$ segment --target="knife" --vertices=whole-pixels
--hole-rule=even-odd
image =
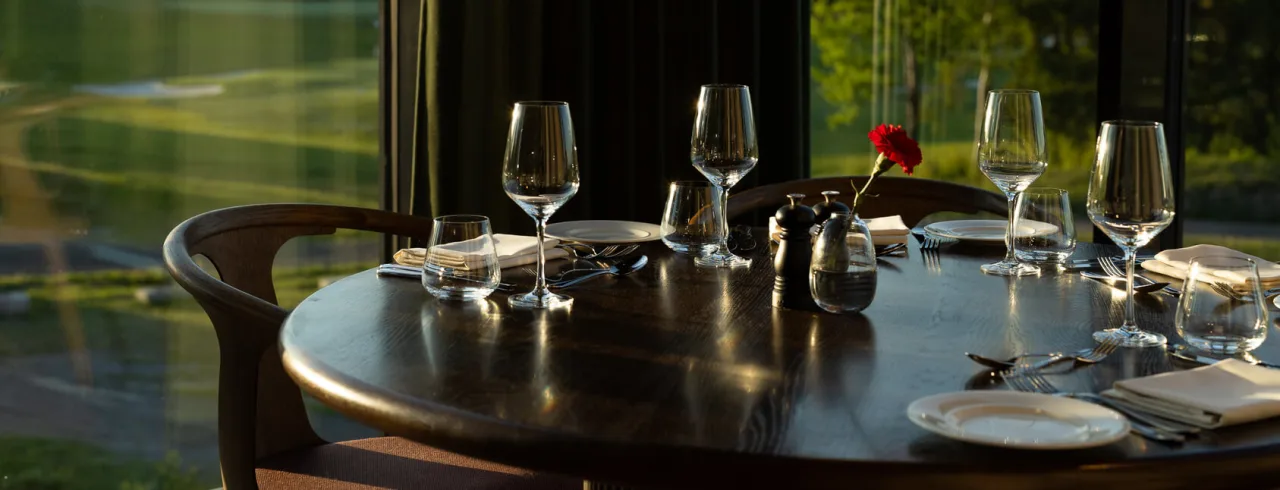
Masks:
[[[1210,365],[1222,360],[1198,354],[1189,346],[1177,344],[1169,344],[1166,349],[1169,355],[1181,360],[1202,365]],[[1258,366],[1276,369],[1280,369],[1280,365],[1275,364],[1262,361],[1253,362],[1244,360]]]

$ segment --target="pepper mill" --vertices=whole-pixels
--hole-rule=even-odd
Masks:
[[[839,212],[849,213],[851,208],[835,199],[840,195],[840,192],[828,190],[820,192],[824,198],[824,202],[819,203],[812,207],[815,214],[815,223],[820,224],[825,223],[828,218],[833,214]]]
[[[787,194],[791,203],[778,209],[774,217],[780,229],[779,246],[774,260],[775,280],[772,301],[772,307],[808,310],[818,310],[812,298],[809,286],[809,272],[812,250],[810,230],[815,222],[813,209],[800,203],[804,194]]]

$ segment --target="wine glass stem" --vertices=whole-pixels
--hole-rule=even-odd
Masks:
[[[719,197],[719,211],[717,215],[719,230],[719,253],[726,256],[730,253],[728,248],[729,228],[727,219],[728,193],[729,188],[721,186],[717,184],[713,184],[718,191]]]
[[[1007,247],[1006,256],[1004,260],[1007,263],[1012,263],[1017,261],[1016,254],[1016,244],[1015,233],[1018,214],[1016,207],[1017,197],[1017,193],[1011,193],[1006,195],[1008,202],[1007,208],[1009,213],[1005,238]]]
[[[1124,250],[1124,259],[1126,263],[1126,298],[1125,319],[1122,325],[1122,330],[1127,333],[1136,333],[1140,332],[1136,324],[1134,306],[1134,283],[1136,254],[1133,248],[1126,247]]]
[[[537,240],[537,264],[536,268],[537,274],[534,291],[539,294],[545,293],[548,289],[545,273],[545,249],[543,245],[545,241],[545,230],[547,217],[535,217]]]

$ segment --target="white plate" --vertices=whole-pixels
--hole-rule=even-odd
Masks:
[[[546,226],[546,235],[557,239],[589,243],[636,243],[657,240],[661,238],[661,229],[659,225],[628,221],[598,220],[588,220],[553,223]]]
[[[1003,243],[1006,231],[1007,222],[1002,220],[957,220],[932,223],[924,227],[925,231],[942,237],[974,241]],[[1030,237],[1051,234],[1058,231],[1058,227],[1048,223],[1024,219],[1019,221],[1016,237]]]
[[[973,443],[1000,447],[1043,450],[1088,448],[1110,444],[1124,438],[1130,430],[1129,422],[1120,414],[1102,406],[1067,398],[1040,394],[1000,391],[964,391],[930,396],[915,401],[907,407],[907,416],[918,426],[946,437]]]

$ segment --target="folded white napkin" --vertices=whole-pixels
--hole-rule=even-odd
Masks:
[[[429,251],[423,248],[409,248],[398,251],[394,256],[394,261],[399,264],[416,267],[420,267],[430,258],[431,263],[446,267],[470,269],[483,267],[483,252],[477,249],[478,239],[474,239],[435,246]],[[537,261],[537,237],[503,234],[493,234],[493,240],[501,269],[534,263]],[[555,247],[560,241],[549,238],[542,243],[547,261],[568,256],[570,252]]]
[[[872,236],[873,244],[879,246],[906,242],[910,231],[899,215],[864,220]],[[770,217],[769,226],[770,237],[772,241],[779,241],[781,229],[777,224],[775,218]],[[819,228],[816,224],[811,230],[811,233]]]
[[[1267,261],[1263,259],[1228,248],[1215,245],[1202,244],[1184,248],[1168,250],[1156,254],[1155,259],[1142,262],[1141,266],[1145,269],[1157,273],[1181,279],[1185,279],[1189,272],[1190,262],[1194,257],[1209,256],[1227,256],[1253,259],[1257,265],[1259,277],[1264,287],[1280,284],[1280,265]],[[1214,276],[1238,288],[1246,288],[1252,279],[1233,271],[1215,271]]]
[[[1214,428],[1250,422],[1280,415],[1280,370],[1257,366],[1234,359],[1227,359],[1211,365],[1190,370],[1173,372],[1116,382],[1113,389],[1105,391],[1103,395],[1129,402],[1161,416],[1205,428]]]

